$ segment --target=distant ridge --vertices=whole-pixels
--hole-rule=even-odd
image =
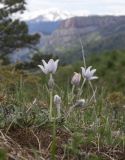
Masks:
[[[100,53],[108,51],[117,50],[125,50],[125,16],[81,16],[79,17],[72,17],[64,20],[48,21],[43,20],[41,17],[35,17],[37,18],[26,22],[29,26],[29,31],[30,33],[39,32],[41,35],[41,40],[38,46],[44,53],[51,53],[60,56],[67,57],[67,59],[73,57],[71,56],[76,56],[76,60],[81,54],[81,47],[79,41],[80,38],[83,42],[86,53],[87,54]],[[24,51],[22,52],[23,56],[28,54],[29,53],[24,54]],[[24,60],[21,55],[20,54],[20,58]]]

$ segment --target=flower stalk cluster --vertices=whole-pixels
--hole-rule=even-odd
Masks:
[[[71,96],[71,103],[70,103],[71,105],[73,101],[75,96],[74,94],[75,88],[79,88],[78,91],[77,96],[74,103],[73,108],[76,107],[85,107],[86,105],[86,100],[82,98],[81,97],[81,96],[83,92],[83,88],[86,82],[89,84],[92,90],[93,94],[91,99],[91,101],[93,97],[96,102],[95,96],[95,92],[91,82],[93,80],[98,79],[98,77],[94,75],[96,71],[96,69],[92,69],[92,66],[87,67],[87,69],[85,65],[85,67],[81,67],[82,72],[80,73],[74,72],[74,74],[71,80],[72,87]],[[38,65],[44,74],[48,75],[49,73],[50,77],[48,81],[48,85],[50,92],[50,102],[49,115],[49,119],[52,120],[53,118],[53,101],[56,107],[57,113],[57,118],[60,118],[61,116],[61,103],[62,101],[60,96],[56,95],[55,95],[53,100],[53,89],[55,84],[53,77],[53,74],[55,74],[57,70],[58,66],[59,59],[58,61],[58,58],[55,62],[53,59],[50,59],[48,62],[48,63],[43,60],[42,61],[43,65]],[[82,84],[81,82],[82,78],[83,79]],[[79,85],[81,84],[81,86]]]
[[[54,88],[55,84],[53,76],[56,72],[58,67],[58,64],[59,60],[53,61],[55,60],[51,59],[48,62],[48,63],[43,60],[42,61],[43,64],[38,66],[42,71],[45,75],[49,74],[48,87],[49,87],[50,95],[49,112],[49,121],[53,123],[52,132],[52,137],[51,154],[51,159],[56,159],[55,155],[56,147],[56,120],[61,118],[61,108],[62,100],[60,96],[56,94],[56,95],[53,96]],[[93,92],[93,96],[91,97],[90,101],[94,98],[95,100],[95,92],[92,85],[91,80],[97,79],[99,77],[93,75],[96,71],[96,69],[92,69],[92,66],[91,66],[87,68],[86,67],[81,67],[82,71],[82,73],[80,73],[74,72],[74,74],[71,80],[72,88],[72,92],[67,96],[70,97],[70,103],[73,106],[69,107],[69,111],[67,112],[67,116],[64,118],[68,118],[74,108],[84,108],[88,105],[87,104],[88,101],[81,97],[83,91],[83,87],[84,87],[86,81],[88,81]],[[74,93],[75,89],[78,89],[77,92],[78,90],[77,97]],[[83,80],[82,85],[81,82],[81,81],[83,77]],[[55,108],[54,109],[53,107],[53,103],[55,106]],[[56,108],[56,113],[55,115],[55,110]],[[80,84],[81,84],[81,86],[80,88]]]

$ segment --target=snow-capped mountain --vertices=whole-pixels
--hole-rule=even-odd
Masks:
[[[23,15],[22,19],[28,21],[35,20],[36,23],[40,21],[56,21],[68,19],[74,16],[74,15],[66,11],[62,11],[57,9],[48,9],[50,10],[40,11],[36,11],[33,13],[32,14],[27,12],[27,13],[24,14],[26,15]]]
[[[51,10],[48,12],[44,13],[36,18],[36,22],[42,21],[40,20],[42,19],[44,21],[57,21],[67,19],[72,17],[72,15],[70,13],[66,12],[62,12],[58,10]]]
[[[62,21],[70,18],[74,16],[73,15],[66,11],[61,11],[57,9],[50,9],[48,10],[47,10],[43,12],[39,11],[40,12],[35,13],[30,16],[25,17],[25,19],[24,19],[28,25],[29,27],[29,32],[31,33],[40,32],[38,33],[43,34],[47,35],[50,34],[58,28],[59,28],[60,24]]]

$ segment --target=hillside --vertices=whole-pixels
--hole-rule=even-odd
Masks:
[[[57,22],[51,21],[53,22],[47,21],[42,22],[44,21],[38,21],[35,19],[36,20],[27,21],[27,23],[29,27],[29,32],[32,33],[37,32],[41,34],[48,35],[52,34],[52,32],[56,30],[59,26],[60,25],[60,21],[55,21]]]
[[[50,36],[44,37],[41,40],[41,45],[44,44],[43,47],[45,51],[50,49],[51,51],[59,53],[63,53],[65,48],[67,49],[72,48],[80,47],[79,39],[81,38],[83,41],[84,45],[86,48],[86,52],[90,53],[91,52],[100,52],[115,49],[124,49],[125,43],[124,39],[125,29],[125,17],[123,16],[118,17],[110,16],[105,16],[101,17],[97,16],[92,16],[88,17],[75,17],[64,21],[60,24],[59,28],[54,31]]]
[[[31,34],[34,33],[38,32],[41,36],[41,38],[40,43],[36,46],[45,54],[52,54],[56,55],[62,59],[67,63],[73,63],[75,59],[75,61],[80,60],[82,53],[81,55],[81,50],[80,39],[82,40],[86,54],[101,53],[108,51],[119,50],[125,49],[125,16],[95,16],[77,17],[69,18],[65,20],[59,19],[57,21],[53,20],[52,21],[43,19],[39,16],[29,21],[27,21],[27,23],[29,27],[29,31]],[[33,56],[33,52],[29,51],[29,53],[24,50],[23,50],[19,52],[21,53],[15,53],[12,57],[12,61],[16,62],[16,58],[18,60],[24,61],[31,58]],[[69,57],[73,57],[72,59]]]

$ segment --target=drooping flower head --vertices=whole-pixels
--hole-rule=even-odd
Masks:
[[[56,105],[61,104],[61,97],[57,95],[55,95],[54,98],[54,102]]]
[[[75,104],[75,107],[84,107],[86,103],[85,99],[79,99],[81,100],[77,100]]]
[[[52,59],[50,59],[47,64],[44,59],[43,61],[42,59],[43,65],[38,65],[38,67],[40,67],[43,72],[43,73],[47,74],[50,73],[54,74],[56,72],[58,65],[59,60],[58,59],[55,61]]]
[[[98,79],[98,77],[96,76],[94,76],[94,74],[96,71],[96,69],[92,69],[91,71],[92,66],[90,66],[86,69],[83,67],[81,67],[82,71],[82,75],[84,79],[85,78],[87,80],[91,80]]]
[[[77,86],[79,85],[81,78],[81,74],[76,72],[74,72],[74,76],[72,77],[71,84]]]
[[[57,111],[57,118],[60,118],[61,116],[61,103],[62,101],[60,96],[56,95],[54,97],[54,103],[56,107]]]

